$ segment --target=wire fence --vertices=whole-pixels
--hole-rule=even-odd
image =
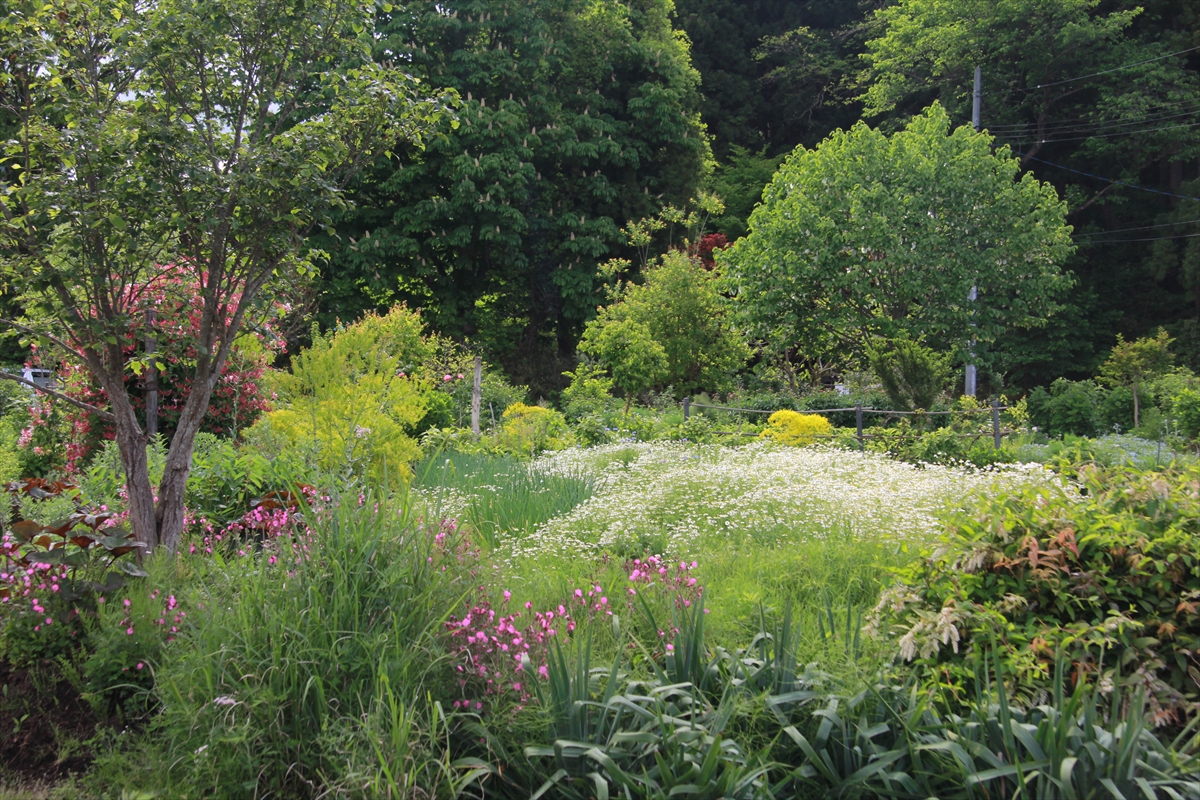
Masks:
[[[1010,435],[1017,431],[1001,428],[1000,411],[1008,410],[1008,406],[1001,406],[995,397],[990,406],[985,408],[938,411],[878,409],[864,406],[860,404],[850,407],[823,409],[806,409],[799,413],[820,414],[854,412],[856,420],[856,436],[860,449],[864,449],[866,440],[880,438],[894,439],[914,438],[921,434],[864,433],[864,416],[869,415],[882,415],[886,417],[916,416],[914,417],[989,414],[991,418],[993,444],[996,449],[1001,448],[1003,436]],[[683,398],[682,405],[685,421],[690,417],[692,409],[708,409],[750,414],[774,414],[774,410],[749,409],[694,402],[689,398]],[[982,438],[985,433],[962,433],[950,435],[962,438]],[[813,434],[814,438],[837,438],[837,434]],[[730,435],[758,435],[750,433],[734,433]]]

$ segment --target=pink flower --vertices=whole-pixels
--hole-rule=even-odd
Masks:
[[[134,629],[131,625],[126,631],[127,635],[133,635],[134,633]]]
[[[443,381],[446,382],[450,381],[452,379],[452,375],[447,374],[443,376]]]

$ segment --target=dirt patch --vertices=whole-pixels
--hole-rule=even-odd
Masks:
[[[7,773],[38,781],[54,781],[85,769],[91,760],[90,748],[85,744],[95,733],[97,721],[91,707],[62,675],[57,666],[49,662],[29,668],[14,668],[5,662],[0,662],[0,762]]]

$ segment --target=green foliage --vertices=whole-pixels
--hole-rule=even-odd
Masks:
[[[979,340],[981,352],[1009,329],[1042,325],[1057,308],[1057,297],[1071,283],[1057,268],[1073,250],[1065,220],[1066,208],[1051,187],[1026,174],[1005,147],[992,154],[990,137],[963,126],[953,130],[947,113],[936,104],[890,137],[860,122],[847,132],[838,130],[813,150],[798,148],[779,171],[750,220],[751,234],[717,255],[745,325],[775,353],[794,347],[813,356],[851,355],[873,336],[923,338],[937,347],[964,357],[970,340]],[[973,286],[978,288],[978,302],[966,300]]]
[[[761,435],[780,444],[802,446],[818,442],[827,442],[832,432],[832,427],[825,417],[813,414],[802,414],[789,410],[779,410],[769,416],[767,427]]]
[[[313,522],[312,539],[305,542],[315,556],[271,565],[264,559],[201,562],[182,601],[190,608],[188,646],[156,665],[155,692],[163,707],[153,722],[153,742],[160,757],[147,760],[140,774],[127,760],[119,780],[131,789],[157,788],[173,796],[240,797],[253,794],[310,798],[330,786],[362,787],[391,780],[435,788],[449,779],[431,753],[438,745],[429,739],[437,722],[437,708],[427,704],[427,692],[443,685],[450,676],[436,639],[444,620],[462,592],[453,536],[442,550],[410,514],[399,514],[381,497],[359,504],[356,497],[333,503],[331,518]],[[407,735],[409,746],[392,753],[385,749]]]
[[[1185,734],[1168,744],[1159,743],[1147,724],[1141,692],[1114,692],[1111,703],[1080,681],[1069,696],[1065,691],[1066,677],[1058,670],[1051,699],[1034,707],[1011,706],[1001,678],[997,678],[994,700],[989,680],[978,679],[964,715],[940,711],[934,698],[910,686],[873,685],[855,694],[822,695],[809,689],[766,701],[779,717],[790,751],[785,762],[800,764],[788,777],[795,785],[826,796],[886,798],[905,797],[969,798],[984,797],[1104,798],[1158,795],[1193,797],[1200,791],[1195,747]],[[813,699],[822,704],[804,725],[788,725],[787,711]]]
[[[546,450],[562,449],[570,443],[570,433],[562,413],[543,407],[516,403],[509,406],[504,412],[500,429],[497,435],[497,446],[503,452],[521,457],[532,457]]]
[[[450,1],[444,5],[402,1],[379,17],[376,58],[397,63],[429,85],[455,88],[462,102],[456,123],[447,121],[426,148],[398,148],[395,159],[379,162],[354,193],[364,209],[339,221],[340,241],[322,238],[320,244],[332,253],[322,311],[327,320],[357,317],[362,310],[404,300],[422,308],[435,329],[448,334],[468,334],[522,382],[547,379],[552,388],[561,369],[548,376],[532,369],[551,343],[570,341],[594,313],[600,284],[597,266],[623,250],[622,221],[652,215],[662,203],[682,203],[694,194],[709,153],[697,111],[699,80],[689,61],[687,42],[672,30],[673,5],[666,0],[625,4],[614,0]]]
[[[1171,399],[1171,411],[1183,434],[1190,439],[1194,439],[1200,436],[1200,391],[1192,389],[1183,389]]]
[[[565,372],[564,376],[570,378],[571,382],[563,391],[562,398],[564,415],[569,419],[578,421],[585,416],[599,414],[611,405],[611,390],[614,384],[612,379],[605,376],[605,371],[602,367],[581,363],[574,372]]]
[[[1078,675],[1108,686],[1125,682],[1144,685],[1156,724],[1180,720],[1198,692],[1190,676],[1197,668],[1193,654],[1200,638],[1200,553],[1197,548],[1195,487],[1200,471],[1196,466],[1142,471],[1128,465],[1115,469],[1079,468],[1075,474],[1086,494],[1067,487],[1054,491],[1032,487],[979,498],[966,510],[950,515],[942,543],[881,598],[872,624],[898,646],[898,656],[919,662],[951,680],[965,680],[993,640],[1024,702],[1049,686],[1054,660],[1061,653]]]
[[[371,314],[352,326],[313,337],[313,346],[294,355],[289,373],[277,376],[277,392],[284,407],[266,414],[246,435],[258,442],[274,437],[286,451],[306,458],[311,468],[330,474],[342,473],[394,485],[411,475],[409,465],[420,457],[420,448],[410,434],[426,414],[428,384],[409,375],[428,353],[419,315],[397,306],[384,316]]]
[[[423,362],[410,373],[427,380],[437,391],[427,395],[431,408],[418,426],[418,433],[433,427],[462,427],[470,424],[475,348],[468,347],[445,336],[432,335],[427,338],[428,350]],[[527,387],[511,385],[504,375],[483,358],[481,365],[481,426],[491,427],[493,417],[497,417],[512,404],[525,401],[528,391]]]
[[[1172,153],[1193,152],[1200,138],[1196,125],[1178,125],[1173,115],[1200,87],[1185,31],[1196,29],[1200,11],[1161,0],[1131,5],[1113,5],[1081,0],[1047,3],[1028,0],[994,4],[983,0],[904,0],[867,12],[866,70],[857,83],[867,115],[884,114],[880,122],[885,127],[937,99],[956,120],[970,120],[973,70],[982,68],[982,126],[1022,154],[1023,167],[1054,183],[1070,207],[1080,256],[1068,265],[1078,282],[1061,321],[1052,320],[1046,331],[1023,332],[998,344],[1024,386],[1091,374],[1119,331],[1130,338],[1151,334],[1162,324],[1181,336],[1196,330],[1197,238],[1182,238],[1196,232],[1197,204],[1184,200],[1160,205],[1137,202],[1142,192],[1091,177],[1146,186],[1148,170]],[[1158,187],[1182,196],[1198,196],[1197,185],[1178,173]],[[1151,232],[1143,235],[1099,235],[1132,228]],[[1194,335],[1185,352],[1195,352]]]
[[[567,512],[590,497],[595,490],[595,482],[590,476],[575,473],[547,472],[511,456],[478,455],[463,453],[435,453],[417,467],[414,487],[429,497],[434,513],[448,513],[447,505],[457,497],[465,496],[466,502],[460,522],[479,535],[482,541],[494,549],[506,538],[528,535],[548,520]]]
[[[641,285],[626,284],[611,304],[601,309],[597,319],[588,324],[579,348],[611,368],[616,385],[628,395],[669,384],[682,393],[724,388],[748,357],[748,350],[726,318],[715,274],[682,252],[673,251],[664,256],[660,263],[648,265]]]
[[[940,354],[916,341],[905,338],[891,340],[874,340],[865,351],[871,368],[880,381],[891,402],[901,410],[932,410],[936,401],[946,390],[950,376],[951,356]]]
[[[1149,382],[1163,374],[1171,367],[1174,357],[1168,349],[1173,340],[1161,327],[1156,337],[1145,337],[1128,343],[1119,333],[1115,345],[1100,370],[1101,379],[1114,385],[1131,387],[1133,406],[1133,428],[1140,424],[1139,386]]]
[[[1049,391],[1041,387],[1034,390],[1028,397],[1028,406],[1031,422],[1040,430],[1051,436],[1070,434],[1077,436],[1094,436],[1097,432],[1096,411],[1104,391],[1092,381],[1071,381],[1061,378],[1051,384]]]
[[[768,156],[764,150],[756,154],[733,144],[727,161],[716,168],[711,183],[714,191],[725,203],[725,212],[714,217],[712,222],[715,230],[724,234],[732,241],[748,234],[747,223],[754,208],[762,198],[763,191],[782,163],[782,157]]]
[[[269,283],[280,293],[294,289],[311,273],[316,251],[302,246],[305,234],[330,222],[333,209],[347,204],[343,187],[363,166],[402,142],[418,146],[445,116],[447,95],[421,96],[418,83],[401,71],[371,61],[371,39],[363,34],[376,15],[376,3],[230,1],[215,10],[207,3],[182,0],[150,4],[80,0],[69,11],[23,0],[7,4],[0,26],[7,53],[0,70],[0,87],[23,98],[5,106],[17,123],[0,156],[5,172],[0,258],[3,280],[22,295],[26,322],[41,345],[67,348],[63,356],[84,367],[106,392],[128,477],[132,527],[147,547],[175,549],[181,532],[183,487],[192,441],[223,365],[243,328],[262,314],[261,294]],[[153,490],[142,477],[144,438],[125,384],[126,373],[143,369],[137,303],[164,274],[165,261],[202,286],[194,311],[199,334],[190,341],[191,391],[156,506]]]
[[[606,318],[602,317],[589,323],[579,344],[580,351],[596,359],[611,371],[614,384],[625,393],[627,412],[634,397],[661,383],[668,374],[669,366],[666,352],[644,323],[630,318]]]

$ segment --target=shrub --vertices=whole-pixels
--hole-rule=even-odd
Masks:
[[[1027,402],[1031,422],[1048,435],[1057,437],[1066,434],[1081,436],[1095,436],[1097,432],[1097,409],[1104,396],[1104,390],[1091,381],[1070,381],[1060,378],[1052,383],[1048,390],[1039,386],[1029,396]]]
[[[832,433],[832,427],[827,419],[819,415],[803,414],[788,410],[781,410],[770,415],[767,428],[761,435],[780,444],[799,446],[811,444],[819,439],[827,439]]]
[[[502,451],[518,456],[535,455],[545,450],[561,449],[569,444],[570,434],[562,414],[556,411],[539,406],[530,406],[523,403],[515,403],[504,411],[497,444]]]
[[[269,413],[248,437],[257,441],[269,441],[304,456],[313,467],[328,473],[341,473],[375,482],[401,483],[411,475],[409,464],[420,457],[420,448],[410,435],[427,412],[429,385],[408,373],[428,352],[419,316],[400,305],[383,316],[369,315],[354,325],[322,335],[314,332],[313,345],[294,356],[289,373],[276,375],[277,393],[285,406]]]
[[[1025,702],[1046,691],[1053,661],[1059,652],[1071,663],[1075,678],[1097,679],[1104,684],[1131,682],[1145,685],[1157,722],[1178,721],[1186,704],[1196,700],[1197,688],[1191,677],[1200,666],[1200,542],[1198,535],[1200,466],[1144,472],[1130,466],[1109,470],[1087,466],[1075,473],[1083,491],[1030,486],[983,496],[972,508],[951,515],[941,544],[882,596],[871,624],[898,645],[899,655],[955,679],[968,680],[983,647],[994,639],[1010,673],[1026,688]]]
[[[563,410],[568,419],[577,420],[591,414],[600,414],[612,405],[610,393],[614,384],[613,379],[606,377],[604,369],[596,365],[580,364],[574,372],[564,372],[563,375],[571,379],[571,383],[562,392]]]
[[[1097,430],[1101,433],[1120,433],[1132,431],[1135,427],[1134,422],[1134,407],[1132,390],[1126,386],[1115,386],[1102,394],[1096,413]],[[1157,412],[1153,405],[1151,395],[1144,384],[1139,387],[1141,416],[1140,422],[1145,427],[1150,421],[1150,415]]]
[[[1186,388],[1179,391],[1170,401],[1169,411],[1179,426],[1181,432],[1189,439],[1194,439],[1200,436],[1200,392],[1194,389]]]
[[[900,409],[913,411],[919,409],[932,410],[935,402],[945,390],[950,376],[950,356],[939,354],[933,350],[909,339],[875,339],[866,352],[871,368],[879,379],[890,400]]]

